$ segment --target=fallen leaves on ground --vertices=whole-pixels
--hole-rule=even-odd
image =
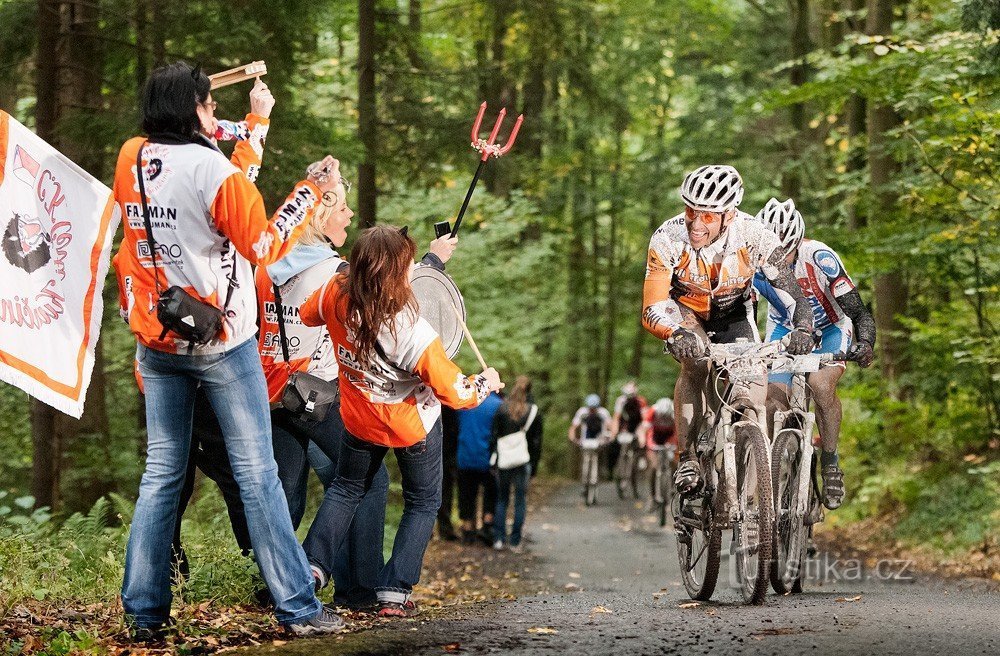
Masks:
[[[856,602],[862,600],[862,595],[858,595],[853,597],[839,597],[834,600],[837,602]]]
[[[592,614],[612,614],[615,612],[610,609],[600,605],[594,607],[591,611]]]
[[[679,604],[679,608],[685,609],[698,607],[701,605],[700,602],[695,601],[691,602],[687,602]]]
[[[532,627],[527,629],[528,632],[533,634],[550,635],[559,633],[559,631],[551,627]]]

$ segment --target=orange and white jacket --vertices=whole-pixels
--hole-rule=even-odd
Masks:
[[[322,194],[312,181],[300,181],[269,221],[261,195],[253,183],[260,166],[268,120],[252,114],[246,117],[252,138],[237,144],[231,161],[208,143],[147,143],[143,150],[143,173],[162,289],[177,285],[199,299],[221,308],[225,304],[231,270],[235,267],[237,287],[233,289],[224,330],[218,339],[189,349],[188,343],[169,332],[161,342],[162,327],[156,316],[157,295],[151,252],[146,237],[136,174],[136,153],[146,139],[140,136],[125,142],[118,157],[113,188],[114,196],[124,216],[124,237],[114,261],[119,284],[121,313],[140,343],[155,350],[202,355],[223,352],[244,342],[256,333],[257,307],[251,265],[265,265],[286,255],[309,219]]]
[[[300,251],[313,252],[315,261],[287,278],[274,275],[279,264],[274,264],[267,268],[258,267],[256,274],[256,287],[260,320],[258,347],[268,387],[270,402],[280,401],[290,374],[297,371],[306,372],[328,381],[338,380],[338,367],[326,325],[314,327],[303,324],[300,314],[300,306],[315,292],[334,277],[347,263],[336,251],[324,246],[305,246],[298,244],[289,257],[281,260],[282,265]],[[273,284],[279,282],[290,363],[286,364],[282,350]]]
[[[427,321],[412,312],[404,311],[395,317],[397,338],[393,338],[388,327],[382,329],[378,341],[384,355],[376,353],[370,365],[363,368],[355,357],[354,343],[338,316],[346,316],[347,296],[339,293],[343,276],[337,276],[310,297],[300,309],[300,318],[306,326],[326,325],[333,342],[340,371],[341,415],[347,430],[360,439],[388,447],[406,447],[423,440],[441,416],[441,402],[455,409],[472,408],[480,404],[490,392],[482,375],[465,376],[447,356],[439,337]]]

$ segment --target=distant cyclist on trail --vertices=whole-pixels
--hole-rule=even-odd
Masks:
[[[685,176],[680,192],[686,211],[660,225],[650,240],[643,294],[642,322],[649,332],[666,341],[666,348],[680,363],[680,372],[675,387],[675,409],[678,445],[682,455],[675,479],[678,492],[686,495],[699,489],[702,479],[701,467],[696,458],[694,445],[687,441],[693,423],[697,425],[703,414],[703,395],[710,367],[702,357],[709,343],[731,343],[742,337],[759,343],[760,339],[753,314],[752,281],[758,270],[792,301],[791,326],[787,348],[791,354],[805,354],[812,350],[812,312],[789,268],[784,263],[784,252],[777,237],[753,217],[737,209],[745,192],[740,174],[731,166],[712,165],[699,168]],[[764,405],[766,388],[763,380],[751,390],[754,404]]]
[[[601,441],[610,433],[612,418],[609,412],[601,406],[600,395],[592,393],[586,397],[584,406],[578,409],[573,418],[568,433],[568,439],[573,443],[578,445],[583,441]]]
[[[643,421],[643,413],[648,405],[645,399],[638,394],[638,385],[633,381],[628,381],[621,389],[621,395],[615,400],[611,429],[611,435],[616,438],[610,443],[608,451],[608,472],[614,471],[623,446],[638,438],[640,442],[639,447],[645,446],[639,428]]]
[[[805,225],[791,198],[782,204],[772,197],[756,218],[778,236],[785,254],[785,266],[792,271],[812,310],[815,329],[823,333],[817,353],[849,353],[861,367],[872,365],[876,335],[875,322],[839,257],[830,247],[819,241],[804,238]],[[845,490],[837,452],[843,407],[836,393],[837,384],[846,369],[844,363],[836,363],[808,375],[807,381],[815,401],[817,424],[822,442],[821,461],[823,481],[823,503],[829,509],[837,509],[843,501]],[[789,299],[758,272],[754,282],[756,289],[769,303],[766,333],[768,341],[780,340],[792,330]],[[773,416],[774,410],[788,410],[788,393],[792,380],[791,372],[769,375],[768,416]]]

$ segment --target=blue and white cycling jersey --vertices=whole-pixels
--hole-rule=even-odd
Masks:
[[[799,247],[794,269],[794,275],[813,311],[814,328],[823,332],[822,340],[814,352],[821,353],[845,352],[851,343],[853,335],[853,323],[837,302],[838,298],[856,289],[837,254],[825,244],[814,240],[804,239]],[[766,278],[758,272],[754,280],[754,288],[769,304],[766,332],[768,342],[780,340],[794,328],[791,319],[794,302],[789,295],[774,288]],[[770,374],[768,382],[791,384],[791,374]]]
[[[837,254],[824,243],[804,238],[799,247],[794,269],[794,275],[813,312],[814,327],[821,330],[831,325],[850,321],[837,301],[838,298],[856,289]],[[775,325],[783,325],[790,330],[794,328],[791,321],[794,302],[789,295],[774,288],[759,271],[754,278],[754,287],[769,303],[767,335],[771,334]]]

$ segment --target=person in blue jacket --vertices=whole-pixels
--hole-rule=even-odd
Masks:
[[[504,401],[495,391],[476,408],[458,411],[458,438],[457,467],[459,516],[462,523],[462,540],[468,544],[479,540],[488,545],[493,543],[493,519],[497,496],[496,482],[490,467],[492,428],[494,416]],[[480,489],[482,493],[481,511],[479,517],[481,525],[477,530],[477,505]]]

